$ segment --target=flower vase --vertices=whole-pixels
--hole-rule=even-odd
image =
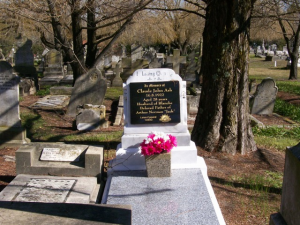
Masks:
[[[146,167],[147,171],[147,176],[150,177],[170,177],[171,175],[171,155],[170,151],[169,153],[165,151],[166,152],[160,153],[162,154],[157,154],[145,156]]]

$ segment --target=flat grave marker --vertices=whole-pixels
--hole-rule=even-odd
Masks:
[[[32,178],[29,182],[25,187],[23,187],[14,200],[15,201],[34,202],[58,202],[62,203],[66,201],[68,195],[71,189],[75,184],[76,180],[63,179],[39,178],[41,179]]]
[[[80,154],[82,153],[82,150],[78,149],[68,149],[68,150],[57,148],[43,148],[40,160],[45,161],[55,161],[68,162],[79,161]]]

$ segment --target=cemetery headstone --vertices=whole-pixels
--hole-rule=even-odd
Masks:
[[[174,70],[176,74],[180,74],[180,64],[185,64],[186,62],[186,56],[180,56],[180,50],[176,49],[174,49],[173,52],[173,56],[168,56],[167,59],[167,63],[172,63],[173,65],[173,70]]]
[[[34,81],[30,78],[23,78],[19,84],[19,92],[20,96],[25,96],[32,95],[36,93],[36,89],[34,85]]]
[[[15,56],[15,62],[14,71],[21,77],[29,77],[33,79],[35,84],[36,90],[38,90],[39,89],[38,80],[36,69],[34,66],[34,56],[31,49],[32,45],[32,41],[28,39],[28,40],[17,49]]]
[[[162,68],[162,60],[158,59],[159,58],[155,58],[149,63],[149,67],[150,69],[155,68]]]
[[[3,60],[4,62],[5,58],[5,57],[2,52],[2,49],[0,49],[0,61]]]
[[[286,150],[284,173],[281,200],[280,213],[272,214],[270,218],[270,225],[285,224],[291,225],[295,225],[299,224],[300,218],[300,213],[299,215],[300,207],[300,149],[300,142],[296,146],[290,147],[289,146]]]
[[[143,51],[143,50],[142,46],[137,45],[133,44],[131,47],[131,54],[132,62],[134,62],[138,59],[142,59]]]
[[[58,51],[54,49],[51,50],[46,53],[45,58],[45,70],[43,74],[45,76],[40,80],[40,84],[41,86],[57,84],[64,78],[64,72],[62,62],[62,54]]]
[[[107,83],[106,79],[102,76],[102,73],[96,68],[94,68],[90,70],[85,74],[81,75],[76,81],[73,89],[72,92],[71,98],[68,106],[67,115],[75,117],[77,115],[76,108],[85,104],[100,105],[102,105],[106,91],[107,87]]]
[[[118,166],[114,169],[122,168],[123,164],[117,160],[121,160],[134,153],[134,157],[130,157],[125,166],[127,168],[144,169],[145,163],[140,155],[138,147],[145,137],[153,131],[162,131],[173,135],[177,137],[178,145],[178,152],[175,150],[172,154],[172,161],[173,167],[178,167],[189,164],[189,168],[197,164],[197,151],[194,143],[190,141],[190,135],[187,126],[187,110],[186,87],[186,82],[181,79],[172,69],[140,69],[136,71],[128,79],[124,85],[124,134],[122,137],[122,147],[117,152],[117,158],[115,162]],[[185,150],[185,161],[181,157],[181,148]]]
[[[123,85],[123,81],[121,77],[120,76],[120,69],[118,64],[117,63],[115,70],[115,75],[116,73],[115,77],[112,82],[112,87],[122,87]]]
[[[252,108],[251,110],[251,114],[254,114],[269,115],[273,113],[274,106],[278,89],[276,85],[274,80],[271,78],[266,78],[258,85],[256,91],[252,100],[251,101]]]
[[[20,79],[17,75],[13,74],[13,68],[8,62],[4,61],[0,61],[0,106],[1,104],[0,111],[0,143],[6,142],[25,143],[29,141],[26,138],[25,130],[21,126],[20,114],[19,105],[19,83]]]
[[[150,224],[154,224],[158,221],[162,224],[225,224],[224,220],[210,184],[207,176],[205,163],[203,159],[197,155],[197,149],[189,134],[187,122],[186,82],[177,74],[173,70],[165,68],[161,69],[140,69],[136,71],[127,80],[123,87],[124,93],[124,132],[122,138],[122,142],[118,147],[116,157],[110,163],[110,168],[108,172],[108,176],[109,185],[106,189],[102,202],[109,204],[127,204],[132,205],[133,211],[133,224],[143,224],[142,220],[146,221]],[[156,131],[170,134],[176,137],[177,141],[177,147],[174,147],[171,152],[171,167],[172,173],[171,177],[163,178],[154,177],[148,178],[145,173],[145,158],[141,153],[139,147],[141,142],[151,133]],[[185,212],[183,217],[174,219],[174,212],[160,214],[155,210],[146,210],[154,205],[165,207],[171,205],[176,205],[176,212]],[[165,186],[166,183],[171,185],[169,187],[172,191],[166,191]],[[198,203],[203,205],[195,207]],[[182,183],[186,184],[184,189]],[[201,211],[197,211],[200,207]]]

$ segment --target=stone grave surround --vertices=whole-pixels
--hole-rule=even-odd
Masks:
[[[278,90],[274,80],[271,78],[265,78],[257,87],[256,91],[253,98],[251,100],[251,114],[254,114],[269,115],[273,113],[276,97]]]
[[[177,138],[178,146],[172,149],[172,169],[179,168],[197,168],[201,167],[195,144],[191,140],[187,124],[187,110],[186,87],[186,82],[176,73],[172,69],[139,69],[129,78],[124,85],[124,133],[122,137],[122,143],[118,146],[116,159],[111,164],[113,170],[145,170],[145,161],[139,150],[140,143],[153,131],[158,131],[173,135]]]

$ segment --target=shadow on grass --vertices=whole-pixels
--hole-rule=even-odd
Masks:
[[[214,177],[210,177],[209,175],[209,179],[212,181],[214,181],[219,184],[231,186],[237,188],[243,188],[253,190],[266,192],[268,193],[281,194],[282,189],[280,188],[271,187],[262,185],[263,184],[251,184],[236,182],[229,181],[222,178]]]

